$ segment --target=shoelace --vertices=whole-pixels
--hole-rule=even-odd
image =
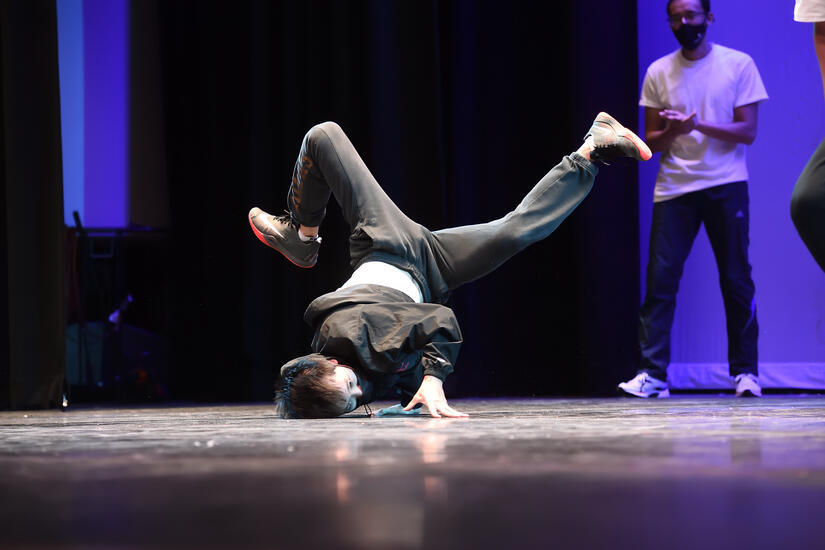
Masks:
[[[648,373],[644,373],[642,377],[640,387],[640,391],[644,392],[645,390],[645,386],[650,383],[649,379],[649,375],[646,374]]]
[[[653,386],[654,384],[649,373],[643,373],[643,377],[641,381],[640,387],[640,391],[644,392],[647,385]],[[660,391],[660,388],[654,388],[655,391]]]
[[[300,224],[296,222],[288,211],[285,211],[285,213],[277,216],[273,216],[278,222],[286,224],[299,231]],[[320,244],[321,242],[321,237],[316,235],[316,236],[307,241],[303,242],[309,243],[314,242]]]
[[[594,152],[596,157],[592,160],[597,160],[607,166],[610,166],[610,163],[603,159],[603,152],[607,152],[608,154],[611,150],[619,148],[618,144],[614,143],[602,144],[596,144],[595,137],[594,139],[593,152],[591,153],[591,157],[594,157]]]
[[[294,220],[289,212],[285,210],[285,213],[274,217],[278,222],[290,225],[297,230],[298,229],[298,225]]]

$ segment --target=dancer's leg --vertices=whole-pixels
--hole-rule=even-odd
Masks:
[[[306,226],[319,226],[323,220],[330,194],[334,194],[345,218],[352,230],[361,225],[375,225],[387,219],[407,218],[386,194],[375,179],[344,132],[335,122],[325,122],[312,128],[305,136],[293,171],[293,175],[288,194],[288,207],[295,221]]]
[[[825,140],[823,140],[810,159],[799,178],[793,191],[791,202],[791,216],[800,236],[821,269],[825,272]]]
[[[502,218],[489,223],[442,230],[427,235],[428,243],[424,257],[428,260],[424,266],[434,299],[439,300],[458,286],[479,278],[494,270],[508,259],[531,244],[548,237],[587,195],[591,189],[598,170],[591,160],[607,161],[622,157],[646,160],[651,157],[651,152],[644,142],[607,113],[601,112],[596,118],[578,151],[566,157],[543,178],[534,187],[514,210]]]
[[[305,138],[296,164],[288,198],[290,209],[296,221],[304,225],[320,225],[331,192],[334,195],[351,230],[350,241],[350,254],[353,267],[370,254],[385,253],[384,259],[410,270],[420,286],[426,286],[426,280],[421,269],[421,243],[429,232],[404,214],[386,194],[372,175],[341,128],[335,123],[327,122],[312,128]],[[421,289],[428,296],[428,288]]]
[[[321,239],[307,239],[315,236],[325,214],[330,195],[334,195],[351,229],[350,241],[351,257],[354,264],[374,248],[373,235],[379,236],[379,242],[396,245],[396,240],[405,245],[414,239],[406,238],[408,233],[417,231],[420,227],[405,216],[380,187],[341,128],[336,123],[326,122],[313,127],[304,137],[294,169],[287,199],[289,217],[273,216],[255,207],[249,212],[249,221],[253,231],[261,242],[280,252],[293,263],[301,267],[315,266]],[[405,250],[405,246],[399,246],[401,255]]]
[[[531,244],[548,237],[591,191],[598,168],[579,154],[574,154],[566,157],[538,182],[515,209],[503,217],[488,223],[452,228],[433,232],[431,243],[437,268],[446,290],[450,291],[463,284],[479,278],[495,269],[511,257]]]
[[[304,139],[294,173],[288,197],[289,210],[294,221],[304,226],[317,227],[323,219],[330,194],[334,194],[351,229],[350,250],[353,266],[368,257],[390,262],[410,272],[422,288],[426,301],[442,301],[450,290],[484,275],[530,244],[548,236],[589,193],[598,170],[588,157],[606,160],[621,157],[650,159],[650,152],[641,140],[606,113],[600,113],[595,119],[585,142],[577,153],[566,157],[535,186],[516,209],[503,218],[489,223],[431,232],[406,217],[381,189],[341,129],[335,123],[324,123],[313,128]],[[265,242],[280,251],[279,241],[258,235]],[[314,265],[313,257],[303,265]]]

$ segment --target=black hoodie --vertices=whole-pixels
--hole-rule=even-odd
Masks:
[[[352,367],[358,376],[364,393],[358,404],[367,403],[384,397],[392,391],[406,405],[418,389],[425,374],[444,380],[451,373],[462,342],[462,337],[458,322],[452,310],[444,306],[430,303],[417,303],[401,291],[379,285],[368,284],[351,286],[320,296],[309,305],[303,318],[315,330],[311,346],[313,352],[336,358],[343,364]]]

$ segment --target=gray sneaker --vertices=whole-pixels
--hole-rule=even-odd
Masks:
[[[622,157],[627,157],[644,161],[648,160],[653,156],[650,150],[643,140],[630,130],[624,127],[609,114],[602,112],[597,116],[585,138],[593,136],[593,149],[590,155],[592,161],[606,161]]]
[[[638,397],[647,398],[669,398],[670,394],[667,382],[658,379],[651,376],[646,372],[638,373],[632,380],[618,384],[618,389],[625,394]]]
[[[756,376],[749,373],[742,373],[735,377],[736,388],[735,393],[737,397],[762,397],[762,392],[761,387]]]
[[[310,268],[314,266],[317,260],[321,237],[316,237],[308,241],[301,240],[298,234],[298,226],[288,214],[280,216],[273,216],[254,206],[250,211],[248,216],[250,225],[257,238],[264,244],[278,251],[291,262],[295,265],[304,268]]]

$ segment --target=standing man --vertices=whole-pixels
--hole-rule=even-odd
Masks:
[[[655,189],[645,297],[640,316],[641,363],[637,376],[619,385],[621,392],[638,397],[668,397],[667,370],[670,360],[670,336],[675,308],[675,300],[684,264],[700,226],[704,224],[716,259],[727,322],[729,365],[737,396],[761,396],[757,366],[758,327],[751,269],[748,258],[749,228],[746,147],[754,141],[757,131],[758,103],[769,98],[755,64],[747,54],[707,41],[707,28],[715,20],[708,0],[669,0],[666,5],[668,23],[681,47],[676,51],[655,61],[648,69],[644,80],[640,103],[645,109],[645,138],[653,152],[662,152]]]
[[[801,238],[821,268],[825,271],[825,140],[823,140],[813,154],[799,178],[793,191],[791,202],[791,216]],[[823,81],[823,87],[825,87],[825,0],[796,0],[794,17],[797,22],[813,22],[814,36],[814,47]]]

